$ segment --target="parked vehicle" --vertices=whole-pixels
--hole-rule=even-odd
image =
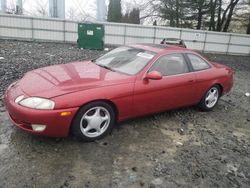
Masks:
[[[161,42],[160,44],[166,44],[175,45],[180,47],[187,48],[187,47],[184,41],[180,39],[176,38],[164,38]]]
[[[204,111],[209,111],[213,109],[222,95],[229,92],[233,85],[233,73],[232,68],[209,61],[194,51],[173,46],[135,44],[135,45],[124,46],[117,48],[98,58],[91,61],[83,61],[51,66],[37,69],[25,74],[23,78],[12,84],[8,87],[4,95],[4,102],[10,118],[15,125],[24,130],[33,134],[56,137],[64,137],[71,133],[78,138],[87,141],[91,141],[102,138],[110,132],[116,123],[131,118],[142,116],[186,106],[198,105]]]

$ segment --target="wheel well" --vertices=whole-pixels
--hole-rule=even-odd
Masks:
[[[220,89],[220,96],[222,96],[223,90],[223,86],[221,84],[217,83],[216,83],[211,86],[210,87],[210,88],[208,88],[208,89],[203,95],[200,100],[200,102],[206,93],[211,87],[216,86],[218,86]]]
[[[118,119],[119,112],[117,107],[112,101],[108,100],[99,100],[107,103],[114,109],[115,115],[116,122]]]
[[[215,85],[219,86],[220,90],[220,97],[222,95],[223,91],[223,86],[220,84],[219,83],[215,84]]]
[[[98,100],[94,100],[84,104],[80,107],[82,107],[90,103],[95,102],[104,102],[108,104],[113,108],[115,113],[115,118],[117,122],[119,113],[117,106],[110,100],[104,99],[100,99]]]
[[[72,124],[77,114],[82,107],[90,103],[94,102],[98,102],[98,101],[107,103],[108,104],[114,109],[115,115],[115,121],[118,121],[118,118],[119,112],[117,107],[112,101],[104,99],[99,99],[101,100],[94,100],[84,104],[79,107],[78,111],[77,111],[72,119],[71,124],[70,122],[69,133],[70,135],[71,133]]]

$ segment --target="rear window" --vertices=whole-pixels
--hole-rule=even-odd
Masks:
[[[197,71],[206,69],[210,68],[210,65],[204,60],[198,56],[193,54],[187,54],[188,57],[194,70]]]

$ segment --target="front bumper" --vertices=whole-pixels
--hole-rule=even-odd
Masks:
[[[53,137],[64,137],[68,136],[71,123],[74,116],[78,109],[78,107],[74,108],[63,109],[55,110],[39,110],[23,107],[19,105],[14,102],[15,99],[12,96],[12,89],[8,88],[4,96],[4,103],[9,116],[11,121],[18,127],[32,134]],[[40,132],[34,131],[31,126],[31,124],[37,124],[46,125],[46,129],[44,131]],[[61,116],[61,113],[66,111],[67,112],[71,112],[70,115],[66,116]]]

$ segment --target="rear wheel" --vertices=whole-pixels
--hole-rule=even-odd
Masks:
[[[93,102],[86,105],[81,108],[74,119],[73,122],[71,129],[72,134],[77,138],[83,141],[87,141],[88,142],[100,139],[107,135],[112,129],[115,123],[115,113],[112,107],[106,103],[101,101],[99,102]]]
[[[217,85],[215,85],[211,87],[206,93],[203,97],[199,104],[200,109],[203,111],[210,111],[215,107],[218,102],[220,95],[220,87]]]

